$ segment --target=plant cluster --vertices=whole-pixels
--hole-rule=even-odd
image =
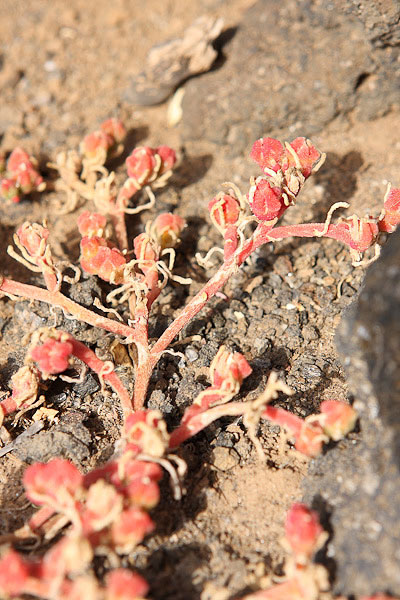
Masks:
[[[62,529],[63,537],[39,559],[29,559],[9,548],[0,561],[0,594],[10,599],[24,593],[50,600],[138,600],[147,594],[147,585],[139,575],[121,567],[121,557],[130,553],[155,527],[148,511],[158,503],[161,466],[170,474],[174,496],[179,499],[184,466],[173,450],[221,416],[242,416],[250,437],[262,456],[262,447],[257,435],[260,418],[280,425],[293,438],[296,449],[312,458],[321,452],[324,442],[340,439],[353,429],[357,416],[350,405],[333,399],[321,403],[320,413],[303,420],[287,410],[270,404],[281,393],[289,395],[292,391],[271,372],[265,391],[252,402],[232,402],[244,379],[251,374],[251,367],[243,355],[221,346],[210,367],[210,386],[200,393],[184,413],[179,425],[169,434],[161,413],[144,409],[149,381],[157,362],[181,330],[193,319],[255,250],[266,243],[291,236],[333,238],[349,246],[354,261],[360,265],[362,255],[372,246],[378,255],[381,232],[391,233],[400,221],[400,189],[388,190],[381,213],[378,218],[353,216],[331,223],[334,209],[348,205],[340,202],[331,208],[324,223],[309,223],[290,226],[278,225],[278,221],[295,202],[308,177],[321,166],[325,158],[310,141],[302,137],[284,145],[271,137],[256,141],[250,155],[260,166],[263,174],[251,180],[249,192],[243,196],[234,184],[211,200],[208,206],[211,219],[223,237],[223,248],[214,248],[199,261],[206,265],[214,252],[222,253],[223,261],[215,274],[187,304],[155,343],[150,341],[148,331],[151,308],[170,278],[183,284],[189,281],[173,274],[175,252],[186,221],[173,213],[162,213],[129,243],[125,218],[155,205],[154,189],[166,185],[177,159],[174,151],[167,146],[135,148],[126,160],[127,179],[117,187],[115,173],[106,169],[107,160],[121,153],[126,132],[120,120],[110,119],[82,141],[79,151],[61,152],[50,166],[59,173],[55,188],[66,193],[65,211],[74,210],[83,200],[92,203],[96,211],[85,209],[79,216],[77,225],[81,236],[80,266],[58,261],[51,251],[49,228],[44,224],[24,222],[14,236],[15,247],[8,247],[8,253],[34,272],[42,273],[46,288],[1,278],[0,292],[11,299],[28,298],[61,308],[67,316],[105,330],[130,347],[135,365],[133,393],[120,379],[112,362],[101,360],[91,348],[65,331],[45,326],[31,334],[24,364],[12,378],[12,392],[0,402],[0,421],[14,413],[35,407],[44,381],[64,374],[69,367],[93,369],[103,386],[110,385],[121,403],[123,418],[121,436],[113,460],[85,475],[68,461],[57,459],[28,467],[23,481],[28,499],[41,508],[11,539],[16,544],[33,537],[53,538]],[[310,560],[324,537],[315,514],[296,504],[288,518],[286,534],[293,557],[287,580],[275,595],[253,595],[247,598],[315,599],[326,584]],[[0,184],[4,198],[14,200],[45,187],[34,163],[22,150],[16,148],[7,161],[0,159],[7,171]],[[82,270],[113,285],[103,304],[97,299],[94,310],[86,308],[64,295],[65,283],[72,285],[78,281]],[[95,575],[93,559],[103,555],[113,567],[102,582]],[[128,312],[128,319],[122,320],[120,305]],[[145,193],[149,201],[139,204]],[[73,277],[64,273],[72,269]]]
[[[329,537],[328,533],[321,526],[317,513],[301,503],[294,503],[287,513],[285,525],[285,535],[282,544],[290,555],[286,561],[284,581],[271,586],[267,589],[245,596],[240,600],[316,600],[326,597],[323,593],[328,591],[330,587],[328,572],[323,566],[312,561],[315,555],[325,544]],[[384,594],[378,594],[373,596],[363,596],[359,600],[397,600]],[[336,600],[346,600],[341,597]]]

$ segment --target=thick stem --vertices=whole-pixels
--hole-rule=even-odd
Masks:
[[[135,385],[133,398],[132,400],[134,409],[139,410],[143,407],[146,399],[146,396],[150,379],[154,367],[158,361],[158,356],[157,358],[149,356],[148,360],[139,365],[136,371],[135,380]]]
[[[121,251],[128,250],[128,238],[125,219],[125,213],[122,211],[116,211],[111,213],[111,217],[115,233],[118,243],[119,247]]]
[[[133,412],[130,396],[127,390],[119,378],[114,371],[108,373],[104,373],[105,363],[90,349],[84,344],[76,340],[71,336],[69,340],[72,344],[73,348],[73,355],[82,361],[91,369],[96,372],[100,379],[103,379],[108,382],[120,398],[123,410],[124,420]]]
[[[0,285],[0,291],[11,295],[20,297],[31,300],[38,300],[60,308],[72,315],[78,320],[82,321],[96,327],[99,327],[117,335],[123,337],[128,338],[134,341],[136,333],[135,329],[122,323],[97,314],[83,307],[66,297],[60,292],[51,292],[39,287],[14,281],[10,279],[4,278]]]
[[[216,406],[198,414],[192,417],[188,423],[178,426],[178,428],[173,431],[170,437],[169,448],[172,449],[178,446],[187,439],[195,435],[216,420],[224,416],[240,416],[246,413],[247,407],[246,403],[231,403]]]
[[[326,237],[338,240],[350,246],[351,238],[349,228],[346,223],[339,223],[330,225],[325,229],[325,223],[308,223],[306,224],[302,224],[277,227],[267,233],[267,241],[280,240],[289,237]]]

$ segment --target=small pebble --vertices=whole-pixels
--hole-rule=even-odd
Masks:
[[[199,355],[196,349],[191,346],[188,346],[185,350],[185,355],[189,362],[193,362],[197,360],[199,356]]]

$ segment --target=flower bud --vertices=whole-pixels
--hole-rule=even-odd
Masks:
[[[121,283],[123,279],[123,269],[126,264],[126,258],[119,249],[109,247],[105,239],[101,237],[94,236],[92,237],[83,237],[80,244],[81,251],[80,262],[81,266],[86,272],[97,275],[101,278],[112,283]]]
[[[102,131],[112,138],[114,139],[114,143],[119,143],[123,141],[127,134],[126,128],[121,120],[116,118],[111,118],[104,121],[100,126]]]
[[[143,186],[151,180],[153,179],[159,167],[159,163],[160,159],[157,161],[154,150],[150,147],[142,146],[134,149],[130,156],[126,160],[126,164],[128,175],[129,177],[134,179],[139,185]]]
[[[237,224],[240,216],[241,210],[239,201],[234,196],[221,192],[208,203],[208,208],[212,220],[216,226],[224,231],[228,225],[233,225]]]
[[[268,180],[261,177],[256,179],[255,183],[251,188],[249,194],[249,203],[252,211],[259,220],[269,222],[279,218],[287,208],[285,204],[281,189],[276,187],[272,187]]]
[[[20,202],[21,191],[18,186],[15,178],[5,178],[0,181],[0,196],[6,200],[10,200],[15,203]]]
[[[307,179],[311,174],[314,166],[321,158],[321,154],[315,146],[311,142],[311,141],[303,137],[298,137],[289,144],[296,154],[301,167],[300,168],[302,175]],[[298,165],[292,153],[286,148],[287,165],[297,167]]]
[[[106,159],[108,150],[113,146],[114,140],[112,136],[103,131],[99,130],[85,136],[80,145],[80,151],[83,156],[91,161],[103,164]]]
[[[378,221],[379,230],[385,232],[392,233],[397,227],[400,222],[400,189],[392,188],[387,195],[386,199],[384,203],[384,213],[382,218]]]
[[[161,165],[157,175],[161,175],[168,171],[170,171],[174,166],[177,160],[175,151],[171,147],[165,146],[160,146],[156,148],[155,153],[160,157],[161,161]]]
[[[281,165],[284,154],[284,148],[280,141],[276,140],[277,139],[266,137],[268,138],[261,138],[254,143],[251,151],[250,156],[263,170],[267,168],[277,172],[281,169]]]
[[[24,222],[19,228],[16,233],[19,243],[27,252],[32,258],[42,258],[45,254],[49,234],[49,230],[39,224],[35,223]]]
[[[151,233],[156,239],[161,248],[162,249],[175,247],[179,240],[179,236],[186,224],[186,221],[180,216],[170,213],[160,213],[151,226]]]
[[[98,213],[94,213],[87,210],[80,214],[77,220],[78,227],[80,234],[84,237],[102,237],[107,220],[106,220],[105,216]]]
[[[36,362],[45,379],[49,375],[61,373],[67,369],[70,365],[70,360],[73,350],[73,344],[69,341],[59,341],[53,338],[48,338],[43,344],[39,344],[30,350],[30,358]]]
[[[0,560],[0,591],[8,597],[16,597],[23,593],[25,585],[29,576],[29,570],[28,565],[24,562],[22,558],[16,551],[9,549],[2,557]]]

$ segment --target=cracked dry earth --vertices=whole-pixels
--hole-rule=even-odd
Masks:
[[[177,36],[201,14],[225,18],[225,28],[240,29],[252,4],[251,0],[167,2],[148,1],[145,6],[132,0],[71,2],[34,0],[28,4],[1,0],[0,83],[0,148],[10,151],[17,143],[40,157],[42,166],[60,150],[77,147],[81,138],[109,116],[121,117],[130,131],[128,152],[138,144],[168,144],[180,151],[180,163],[168,186],[158,192],[155,209],[129,220],[130,236],[141,231],[146,220],[165,210],[173,210],[188,220],[177,256],[176,273],[193,278],[189,287],[170,283],[160,298],[151,322],[151,336],[156,339],[190,296],[194,295],[217,267],[199,268],[194,255],[222,242],[208,219],[206,206],[224,180],[232,180],[246,193],[250,175],[258,173],[247,157],[252,143],[232,149],[236,141],[189,135],[190,121],[183,103],[183,119],[173,127],[168,126],[167,103],[154,107],[134,107],[123,99],[130,77],[139,72],[152,45]],[[352,267],[347,250],[332,240],[297,240],[272,243],[253,255],[223,290],[186,328],[180,337],[191,341],[174,346],[181,356],[164,355],[152,377],[147,406],[161,410],[172,428],[192,400],[207,384],[208,365],[222,343],[243,352],[254,372],[242,387],[240,398],[254,399],[263,389],[272,368],[296,393],[282,404],[303,417],[316,412],[322,399],[350,397],[334,344],[334,335],[342,313],[360,289],[365,271]],[[186,494],[181,502],[173,501],[167,481],[163,483],[161,504],[154,511],[157,532],[136,549],[126,562],[140,571],[151,585],[150,596],[156,600],[229,599],[266,584],[269,576],[281,573],[285,553],[280,545],[287,508],[302,496],[301,483],[309,464],[284,441],[278,428],[263,422],[259,432],[266,459],[261,463],[239,420],[222,419],[184,445],[179,452],[187,463]],[[21,478],[25,465],[59,456],[71,459],[85,471],[108,459],[118,438],[120,416],[117,398],[102,394],[97,378],[89,373],[83,383],[67,384],[56,380],[45,392],[47,407],[56,410],[55,418],[38,426],[34,435],[20,435],[34,424],[35,410],[25,413],[16,424],[10,419],[1,431],[3,446],[16,439],[12,449],[0,458],[1,533],[9,533],[22,524],[33,510],[22,494]],[[324,168],[309,181],[297,206],[285,216],[285,224],[323,219],[330,205],[340,200],[351,203],[350,213],[378,213],[388,180],[397,184],[400,116],[396,105],[365,122],[349,103],[344,113],[339,106],[317,126],[313,123],[312,141],[328,155]],[[111,338],[102,331],[66,319],[62,314],[36,302],[0,300],[0,370],[2,390],[7,390],[10,378],[24,358],[23,336],[41,326],[57,324],[117,363],[121,377],[129,381],[133,374],[128,354],[111,348]],[[63,195],[49,192],[14,205],[1,204],[2,271],[9,277],[42,285],[39,278],[11,259],[5,251],[15,229],[25,220],[48,221],[55,255],[77,262],[79,251],[76,217],[83,205],[67,216],[62,214]],[[91,308],[94,296],[103,297],[107,285],[86,276],[68,292],[73,299]],[[247,76],[229,61],[235,35],[209,76],[223,75],[238,82]],[[280,138],[310,135],[306,121],[302,131],[290,134],[290,122],[272,132]],[[200,96],[208,74],[190,80]],[[235,122],[234,110],[225,105],[223,120]],[[255,136],[272,134],[267,121]],[[122,180],[122,163],[115,166]]]

